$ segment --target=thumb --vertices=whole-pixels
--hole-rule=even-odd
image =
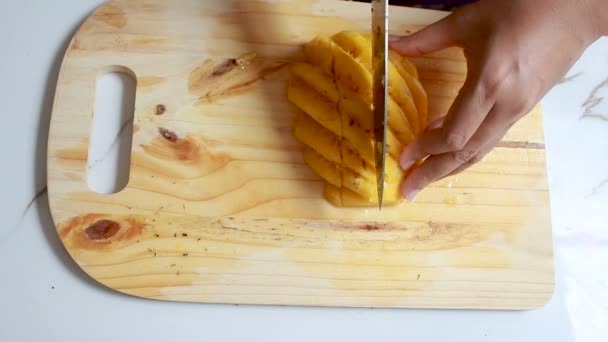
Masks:
[[[421,30],[406,36],[391,36],[389,39],[389,47],[404,55],[416,56],[431,53],[457,44],[460,40],[461,33],[458,27],[456,27],[456,21],[453,17],[458,13],[454,13],[430,25]]]

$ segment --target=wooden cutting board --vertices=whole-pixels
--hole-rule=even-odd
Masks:
[[[131,295],[165,300],[198,302],[335,306],[451,308],[527,309],[542,306],[551,297],[554,286],[551,230],[541,115],[539,108],[513,127],[500,145],[479,164],[462,174],[440,181],[422,192],[416,202],[385,209],[335,209],[323,199],[321,180],[304,165],[296,142],[290,134],[294,108],[285,101],[286,62],[302,59],[301,45],[321,33],[332,34],[345,29],[367,31],[370,22],[369,4],[339,1],[157,0],[115,0],[99,8],[80,28],[68,48],[59,79],[52,118],[48,155],[49,200],[59,236],[72,257],[91,277],[111,288]],[[93,193],[87,186],[87,158],[97,76],[109,70],[123,71],[136,77],[137,83],[129,185],[119,193],[108,195]],[[445,113],[465,78],[466,68],[461,50],[451,49],[414,60],[429,95],[432,116]],[[392,32],[404,34],[441,18],[445,13],[415,9],[392,8]],[[231,59],[250,52],[257,55],[253,65],[217,82],[200,76]]]

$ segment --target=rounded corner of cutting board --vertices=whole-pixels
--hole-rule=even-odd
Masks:
[[[544,308],[548,305],[555,299],[556,295],[556,286],[555,282],[553,282],[551,288],[551,290],[547,293],[545,297],[540,297],[539,300],[539,304],[532,309],[534,310],[539,310]]]
[[[74,262],[81,272],[85,274],[85,280],[91,283],[90,285],[94,286],[101,290],[106,291],[115,295],[122,296],[126,296],[139,299],[158,300],[164,300],[160,298],[155,298],[151,296],[146,296],[145,293],[141,293],[141,294],[136,291],[130,291],[127,289],[123,289],[113,286],[107,282],[97,277],[89,272],[86,267],[82,267],[70,253],[68,252],[73,263]]]
[[[550,283],[550,289],[544,292],[536,298],[538,302],[529,309],[531,310],[539,310],[544,308],[552,302],[556,297],[556,287],[557,285],[555,280],[556,272],[554,266],[550,271],[552,277],[552,281]]]

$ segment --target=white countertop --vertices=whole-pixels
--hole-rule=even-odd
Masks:
[[[0,99],[4,127],[0,141],[5,158],[0,173],[0,218],[0,341],[130,341],[179,340],[239,341],[247,339],[269,341],[322,341],[326,340],[375,341],[404,340],[420,341],[608,341],[608,37],[593,45],[573,68],[563,83],[556,86],[543,101],[557,278],[556,292],[552,300],[542,309],[520,312],[306,308],[191,304],[160,302],[129,297],[104,288],[92,281],[80,270],[63,249],[50,218],[46,193],[36,196],[46,186],[46,148],[52,100],[61,56],[75,28],[102,0],[24,0],[0,2]]]

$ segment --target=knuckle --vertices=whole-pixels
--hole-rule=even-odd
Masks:
[[[492,72],[485,72],[479,82],[478,89],[480,96],[480,101],[495,100],[499,98],[500,93],[504,90],[506,86],[513,85],[522,73],[524,68],[519,60],[506,63],[500,63],[491,68]]]
[[[482,103],[487,101],[491,101],[497,98],[500,91],[505,81],[505,79],[498,73],[493,73],[490,75],[485,77],[480,81],[479,85],[478,94],[478,101]]]
[[[503,123],[506,129],[509,129],[522,118],[531,111],[535,104],[535,103],[529,100],[521,100],[512,102],[502,101],[497,102],[498,106],[502,108],[498,120]]]
[[[459,164],[463,164],[469,162],[476,154],[475,152],[468,150],[460,150],[453,153],[453,157],[455,161]]]
[[[513,118],[514,122],[518,120],[530,111],[534,105],[534,103],[528,100],[522,100],[524,101],[519,101],[514,104],[513,113]]]
[[[449,131],[445,131],[443,135],[443,139],[445,144],[451,151],[455,151],[460,150],[466,145],[467,141],[466,137],[460,134],[454,133]]]

